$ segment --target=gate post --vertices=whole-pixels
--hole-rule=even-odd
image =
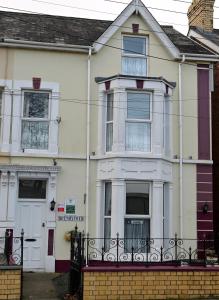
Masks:
[[[76,225],[75,230],[71,231],[71,239],[70,260],[70,264],[69,285],[69,295],[73,295],[77,294],[80,300],[83,296],[83,275],[81,271],[82,268],[84,263],[84,237],[81,232],[77,232],[77,227]]]

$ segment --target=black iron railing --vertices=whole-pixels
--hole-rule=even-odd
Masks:
[[[127,263],[151,265],[156,264],[189,265],[196,264],[200,265],[215,264],[219,264],[219,254],[216,250],[216,241],[212,239],[205,239],[201,240],[191,239],[179,239],[176,234],[174,238],[165,238],[161,239],[155,238],[120,238],[118,234],[116,238],[109,239],[103,238],[93,238],[82,236],[82,244],[86,251],[86,256],[84,259],[87,265],[95,264],[98,262],[105,262],[117,264]]]
[[[12,231],[10,230],[6,230],[5,235],[4,237],[0,237],[0,267],[3,266],[23,266],[23,242],[24,232],[22,231],[20,236],[19,237],[15,236],[12,235]]]

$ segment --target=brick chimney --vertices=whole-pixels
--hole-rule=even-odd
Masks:
[[[213,15],[214,9],[213,9],[215,1],[216,0],[193,0],[192,3],[189,8],[187,13],[189,21],[189,26],[195,26],[200,28],[205,31],[209,31],[209,32],[213,30]]]

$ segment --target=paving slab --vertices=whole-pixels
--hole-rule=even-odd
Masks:
[[[24,272],[23,277],[23,299],[26,300],[55,300],[64,299],[58,295],[57,289],[54,282],[54,279],[60,276],[60,274],[54,273],[41,273],[35,272],[37,273],[29,272]]]

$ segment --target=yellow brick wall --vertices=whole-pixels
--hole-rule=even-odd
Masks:
[[[20,295],[21,277],[21,270],[0,270],[0,300],[7,299],[11,299],[15,300],[16,299],[20,299]]]
[[[213,271],[167,271],[159,271],[153,272],[84,272],[84,300],[127,300],[131,299],[135,300],[140,299],[184,299],[205,298],[211,296],[219,296],[219,272]]]

